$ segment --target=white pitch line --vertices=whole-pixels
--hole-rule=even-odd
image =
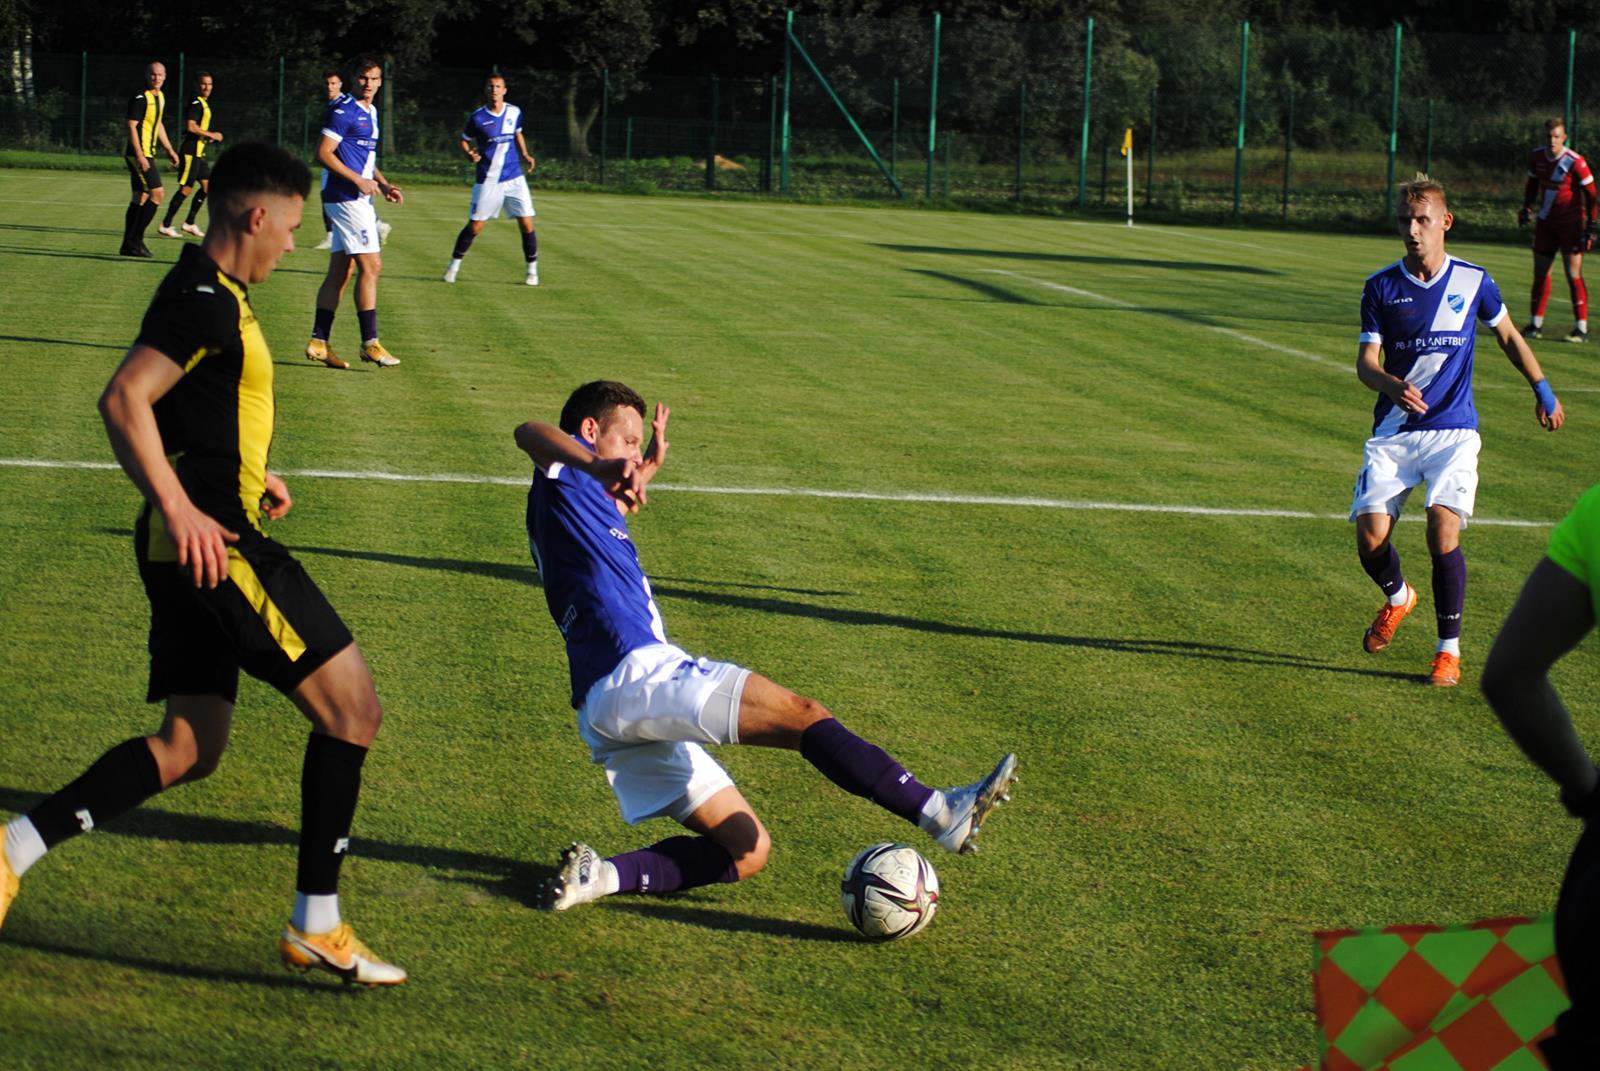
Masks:
[[[853,491],[784,487],[727,487],[658,483],[651,490],[695,494],[810,498],[886,502],[992,506],[1073,511],[1124,512],[1201,516],[1347,521],[1347,514],[1291,510],[1211,507],[1177,504],[1113,502],[1029,497],[967,495],[938,493]],[[279,470],[280,476],[407,483],[449,483],[470,485],[526,487],[529,478],[446,473],[422,474],[311,469]],[[0,458],[0,467],[105,471],[119,469],[117,463],[36,459]],[[1473,525],[1519,528],[1545,528],[1556,522],[1474,517]],[[1421,514],[1401,518],[1408,521],[1422,521]]]

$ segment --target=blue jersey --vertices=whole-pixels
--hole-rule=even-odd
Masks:
[[[549,610],[565,640],[572,687],[571,705],[579,708],[590,687],[639,647],[666,642],[664,627],[625,521],[612,498],[595,478],[559,462],[546,469],[536,467],[528,498],[526,519],[530,548],[539,570]],[[593,445],[575,436],[576,441],[590,450]]]
[[[374,173],[379,132],[376,106],[365,105],[347,94],[328,103],[321,133],[337,142],[335,153],[339,161],[363,178],[371,178]],[[370,201],[370,195],[362,195],[352,182],[329,169],[322,191],[324,203],[340,203],[363,199]]]
[[[1496,284],[1483,268],[1449,256],[1443,269],[1426,283],[1408,274],[1401,260],[1367,278],[1361,303],[1361,343],[1381,342],[1386,372],[1412,383],[1421,393],[1428,410],[1423,414],[1406,413],[1381,393],[1374,409],[1373,437],[1385,436],[1404,431],[1478,428],[1478,419],[1472,393],[1475,327],[1479,320],[1492,328],[1508,314]]]
[[[496,115],[485,104],[470,115],[462,135],[463,140],[474,143],[480,156],[476,169],[476,183],[513,181],[522,175],[521,158],[516,146],[516,134],[522,130],[522,114],[520,108],[510,104],[503,104],[501,113]]]

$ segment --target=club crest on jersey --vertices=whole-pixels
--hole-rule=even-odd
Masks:
[[[1452,311],[1458,314],[1462,312],[1465,307],[1466,302],[1464,297],[1458,294],[1446,294],[1446,300]]]

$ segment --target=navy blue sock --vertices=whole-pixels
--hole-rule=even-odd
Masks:
[[[331,335],[331,330],[335,317],[336,310],[318,307],[315,311],[314,327],[312,334],[313,338],[327,341]]]
[[[933,791],[920,783],[902,766],[880,748],[855,735],[833,718],[825,718],[809,727],[801,736],[801,754],[830,780],[846,791],[871,800],[892,813],[915,824]]]
[[[538,253],[538,244],[536,231],[530,231],[522,234],[522,246],[526,261],[530,263],[537,261]]]
[[[1447,554],[1433,556],[1432,584],[1437,626],[1437,634],[1440,639],[1459,638],[1460,634],[1466,584],[1466,572],[1463,554],[1459,546]]]
[[[295,891],[310,895],[331,895],[336,893],[340,868],[348,849],[348,841],[361,782],[361,772],[368,749],[324,734],[311,733],[304,757],[301,788],[302,818]]]
[[[377,312],[375,308],[367,310],[358,310],[358,320],[360,328],[361,339],[363,343],[374,340],[379,338],[377,323]]]
[[[468,251],[476,236],[469,224],[463,227],[456,239],[452,255],[452,259],[462,259]]]
[[[1391,542],[1386,542],[1383,548],[1370,558],[1364,556],[1360,558],[1363,568],[1383,592],[1385,596],[1392,596],[1401,591],[1404,581],[1401,571],[1399,554]]]
[[[619,879],[619,892],[655,894],[668,893],[715,883],[731,883],[740,880],[732,855],[719,844],[704,836],[675,836],[661,841],[647,848],[612,857],[608,861],[616,867]]]
[[[47,847],[53,847],[62,841],[110,821],[161,791],[160,770],[145,738],[139,737],[124,741],[101,756],[85,773],[34,808],[28,816]]]

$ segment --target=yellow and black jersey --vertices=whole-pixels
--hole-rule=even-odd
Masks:
[[[206,98],[197,96],[187,105],[184,127],[184,136],[179,150],[181,155],[204,158],[210,141],[199,137],[191,131],[188,125],[189,121],[193,121],[201,131],[211,131],[212,110]]]
[[[164,94],[159,90],[147,90],[133,97],[126,119],[138,122],[137,135],[142,152],[147,158],[153,157],[159,146],[158,132],[162,127],[165,105]],[[126,148],[124,155],[130,158],[134,157],[133,147],[130,143]]]
[[[198,508],[237,532],[247,527],[262,531],[259,519],[275,413],[272,360],[243,283],[225,274],[197,245],[187,245],[161,284],[145,316],[136,344],[150,346],[183,368],[183,378],[153,406],[164,448],[190,498]],[[173,560],[174,547],[162,526],[160,511],[153,511],[149,544],[149,560]]]

